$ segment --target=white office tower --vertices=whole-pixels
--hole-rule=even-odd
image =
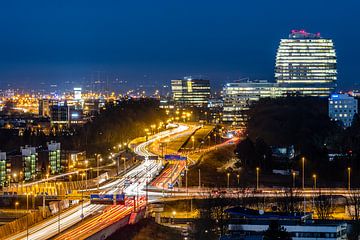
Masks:
[[[301,30],[292,30],[292,31],[287,39],[281,39],[276,57],[275,78],[282,92],[288,95],[311,96],[317,96],[328,97],[334,89],[337,78],[336,55],[333,42],[331,39],[322,38],[319,33],[314,34]]]
[[[328,102],[328,109],[329,117],[333,120],[339,122],[342,126],[347,127],[351,126],[351,125],[353,121],[354,115],[358,113],[358,100],[353,97],[346,94],[332,94],[329,99]]]
[[[277,84],[269,82],[265,80],[257,80],[251,81],[248,79],[243,79],[241,80],[226,84],[223,89],[223,111],[222,120],[223,122],[242,127],[246,125],[248,118],[247,112],[253,102],[257,101],[261,98],[271,98],[280,96],[281,93],[278,91]]]
[[[82,98],[82,88],[76,87],[74,89],[74,100],[81,100]]]

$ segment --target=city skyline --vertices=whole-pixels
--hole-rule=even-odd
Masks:
[[[257,3],[244,3],[230,2],[226,5],[219,6],[213,3],[174,3],[160,2],[150,6],[148,2],[141,8],[131,3],[100,4],[93,2],[79,2],[75,3],[65,2],[52,4],[40,1],[36,3],[2,3],[1,14],[3,20],[0,26],[5,37],[0,40],[0,81],[3,88],[9,83],[16,87],[23,86],[37,86],[73,82],[80,83],[85,80],[96,79],[97,72],[101,71],[110,79],[117,79],[138,85],[156,85],[169,84],[171,79],[181,78],[188,75],[199,75],[211,80],[212,86],[218,89],[227,82],[245,77],[253,79],[265,79],[273,83],[276,51],[281,38],[285,38],[292,29],[304,29],[310,32],[321,32],[322,37],[333,39],[337,50],[338,66],[338,89],[359,88],[356,84],[356,68],[358,64],[357,55],[360,49],[355,42],[359,37],[359,33],[347,29],[355,29],[360,21],[355,11],[360,4],[352,1],[342,8],[324,1],[311,2],[306,0],[303,5],[295,7],[279,4],[275,6],[264,1]],[[150,12],[146,7],[152,7]]]

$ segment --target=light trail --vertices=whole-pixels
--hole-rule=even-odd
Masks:
[[[90,216],[91,214],[102,211],[106,208],[102,205],[90,204],[88,201],[83,203],[83,211],[81,205],[74,208],[61,214],[59,222],[58,217],[54,217],[47,220],[30,228],[28,238],[27,235],[27,230],[23,231],[8,238],[9,239],[24,239],[37,240],[48,239],[58,234],[60,225],[60,231],[63,231],[72,226],[82,221],[82,212],[84,217]],[[161,168],[161,162],[146,159],[142,164],[124,174],[123,178],[118,179],[110,183],[104,185],[111,189],[102,193],[107,193],[112,194],[123,191],[130,196],[142,195],[146,194],[143,190],[153,177],[155,177]],[[134,151],[137,154],[145,157],[152,156],[154,155],[147,150],[148,145],[161,138],[167,137],[174,134],[179,133],[188,129],[187,125],[179,125],[177,128],[164,131],[155,135],[149,140],[137,146]],[[134,179],[134,183],[125,188],[125,179]]]

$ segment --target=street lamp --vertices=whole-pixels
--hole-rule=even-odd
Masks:
[[[87,174],[88,176],[87,172],[88,164],[88,160],[85,160],[85,166],[86,164],[85,173],[85,180],[86,192],[87,190],[87,183],[88,178]]]
[[[240,174],[237,174],[237,182],[239,188],[240,185]]]
[[[313,174],[314,184],[314,190],[316,190],[317,176],[316,174]]]
[[[17,213],[17,208],[19,204],[19,202],[17,200],[15,203],[15,210]]]
[[[260,168],[258,167],[256,167],[256,173],[257,177],[256,184],[256,188],[258,191],[259,187],[259,172]]]
[[[292,172],[293,184],[293,188],[295,188],[296,172],[294,171]]]
[[[229,181],[230,173],[227,173],[227,188],[229,188]]]
[[[97,190],[99,190],[99,162],[103,160],[100,158],[100,154],[95,154],[95,156],[97,163]]]
[[[198,178],[199,182],[199,188],[201,188],[201,171],[199,167],[198,172],[198,176],[199,180]]]
[[[193,145],[193,150],[195,150],[194,140],[195,142],[194,136],[191,137]]]
[[[347,168],[348,174],[348,188],[349,192],[351,188],[351,181],[350,183],[351,179],[351,168],[349,167]]]
[[[305,186],[305,174],[304,169],[305,163],[305,159],[306,158],[302,157],[302,187],[304,190]]]

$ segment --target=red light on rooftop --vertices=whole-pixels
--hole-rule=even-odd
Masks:
[[[302,29],[298,30],[295,29],[291,30],[291,35],[296,36],[311,37],[313,37],[320,38],[321,36],[319,32],[315,34],[307,32],[306,30]]]

